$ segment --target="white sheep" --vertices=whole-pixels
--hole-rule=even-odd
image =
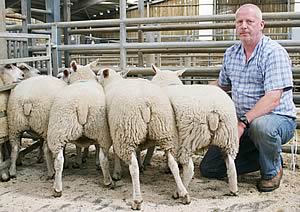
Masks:
[[[103,89],[96,80],[96,76],[90,68],[84,67],[78,67],[70,76],[69,81],[71,84],[63,89],[55,99],[52,107],[50,113],[47,141],[48,147],[51,152],[54,156],[54,163],[47,160],[52,158],[50,157],[46,157],[48,166],[53,172],[55,168],[54,196],[58,197],[62,195],[62,175],[64,158],[63,155],[63,149],[66,144],[70,142],[75,144],[80,147],[87,147],[92,144],[100,144],[100,149],[99,158],[104,179],[104,185],[108,186],[112,184],[112,180],[109,172],[108,153],[111,144],[111,140],[106,116],[105,97]]]
[[[36,76],[23,81],[16,86],[11,92],[8,102],[8,110],[7,110],[9,130],[9,138],[11,146],[11,158],[10,177],[16,177],[16,161],[18,156],[20,141],[21,143],[21,137],[24,131],[31,131],[36,134],[40,137],[45,140],[47,137],[47,133],[49,118],[49,113],[55,96],[59,93],[61,89],[67,85],[65,82],[54,77],[50,76]]]
[[[24,74],[20,69],[13,65],[9,64],[8,64],[4,66],[0,65],[0,86],[8,85],[17,82],[24,79]],[[0,92],[0,111],[4,114],[6,113],[7,109],[7,103],[10,91],[4,91]],[[1,123],[0,138],[4,138],[7,135],[8,129],[7,119],[5,117],[1,118]],[[3,150],[5,139],[0,139],[0,164],[3,163],[4,157],[3,153],[4,149]],[[8,172],[4,171],[0,171],[0,180],[6,181],[9,180],[9,176]]]
[[[70,63],[70,67],[68,68],[61,69],[57,76],[57,78],[61,79],[66,82],[70,84],[70,75],[79,68],[85,67],[83,65],[79,65],[74,59]],[[88,156],[89,148],[89,147],[84,148],[83,155],[82,152],[82,148],[76,146],[76,160],[74,164],[73,163],[73,168],[78,168],[81,166],[82,162],[85,162]],[[99,70],[100,60],[98,59],[86,65],[85,68],[88,68],[94,72],[98,71]],[[96,168],[100,170],[100,164],[99,157],[97,157],[98,154],[99,156],[99,145],[95,144],[96,153]],[[80,76],[78,72],[77,74],[78,76],[81,80],[85,80],[82,78],[94,78],[94,73],[88,72],[84,74],[86,75]]]
[[[235,108],[232,100],[223,90],[216,86],[210,85],[184,85],[179,78],[184,71],[161,71],[153,65],[152,67],[155,73],[152,82],[157,84],[162,87],[168,96],[172,104],[175,115],[179,138],[179,142],[177,158],[183,167],[183,182],[187,188],[194,174],[194,166],[191,156],[198,151],[210,145],[215,145],[221,148],[225,155],[230,192],[236,196],[238,192],[236,168],[235,167],[234,160],[238,152],[239,144],[238,137],[237,118]]]
[[[172,108],[167,96],[163,93],[159,87],[144,79],[124,79],[112,69],[103,69],[98,73],[100,82],[104,88],[107,105],[107,112],[111,138],[112,137],[115,154],[128,164],[132,180],[133,188],[133,196],[132,209],[140,210],[143,199],[140,191],[139,170],[138,164],[136,156],[136,151],[142,146],[147,146],[147,142],[154,141],[165,151],[168,158],[168,164],[174,176],[177,186],[177,192],[179,197],[183,198],[183,203],[187,204],[190,203],[190,198],[181,180],[178,166],[173,155],[176,138],[173,132],[175,123]]]

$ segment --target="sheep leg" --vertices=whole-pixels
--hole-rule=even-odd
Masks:
[[[149,165],[151,165],[151,161],[155,148],[155,146],[152,146],[147,149],[147,153],[146,154],[143,162],[143,166],[144,168]]]
[[[99,144],[95,144],[96,153],[96,169],[99,170],[100,170],[101,166],[100,168],[100,164],[99,157],[97,155],[99,155],[100,148]]]
[[[2,170],[0,168],[0,180],[4,181],[8,181],[9,180],[9,176],[7,168],[6,168]],[[4,147],[5,143],[1,144],[0,145],[0,164],[2,164],[4,160],[3,149],[3,145]]]
[[[117,154],[115,152],[114,154],[114,166],[113,175],[113,179],[117,181],[118,180],[120,180],[122,176],[122,172],[121,161]]]
[[[82,151],[82,148],[77,146],[76,144],[76,157],[75,162],[72,167],[75,168],[80,168],[80,167],[82,164],[82,153],[81,155]]]
[[[99,151],[99,159],[101,166],[102,171],[104,180],[104,185],[107,186],[111,185],[112,183],[112,179],[110,175],[109,168],[108,154],[108,151],[107,150],[103,151],[103,148],[100,148]]]
[[[87,148],[84,148],[82,156],[82,163],[85,163],[88,157],[89,151],[89,147],[85,147]]]
[[[188,161],[188,163],[184,164],[182,164],[183,172],[183,183],[186,189],[188,188],[190,181],[191,183],[192,178],[194,175],[194,164],[192,158],[190,157]]]
[[[52,153],[51,153],[47,144],[48,143],[44,141],[43,144],[43,149],[46,162],[48,174],[47,179],[48,180],[53,178],[55,173],[54,168],[54,163],[52,155]]]
[[[227,157],[225,159],[227,169],[227,173],[229,185],[230,193],[235,196],[239,195],[238,194],[237,178],[237,174],[235,165],[233,157],[229,154],[227,154]]]
[[[142,174],[144,170],[144,169],[143,165],[141,161],[141,150],[137,150],[136,153],[136,157],[138,162],[139,168],[141,172]]]
[[[44,154],[43,153],[43,145],[44,141],[42,138],[40,141],[40,145],[38,149],[37,163],[43,163]]]
[[[15,135],[17,136],[13,136],[10,140],[11,148],[11,156],[10,154],[11,160],[11,165],[9,171],[10,177],[15,178],[16,176],[16,164],[19,152],[19,145],[21,141],[21,135]]]
[[[131,207],[134,210],[141,210],[141,206],[143,201],[140,189],[139,172],[139,167],[138,162],[134,151],[131,154],[131,160],[129,165],[129,169],[132,181],[133,189],[133,201]]]
[[[190,197],[181,179],[177,162],[176,163],[175,159],[172,154],[168,151],[167,150],[166,156],[167,154],[168,161],[168,165],[174,177],[177,187],[177,191],[176,195],[172,196],[175,198],[181,197],[184,204],[189,204],[191,201]]]
[[[55,158],[54,165],[55,170],[55,174],[54,187],[53,185],[54,191],[53,196],[56,197],[61,197],[62,193],[62,176],[64,160],[63,151],[61,148]]]

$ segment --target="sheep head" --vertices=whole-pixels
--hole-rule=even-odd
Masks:
[[[0,76],[3,85],[7,85],[13,83],[18,82],[24,79],[24,73],[17,67],[11,64],[6,64],[8,65],[2,66],[0,68]]]
[[[152,82],[162,87],[173,85],[181,85],[183,84],[179,77],[185,72],[185,68],[184,70],[173,71],[167,70],[162,71],[154,65],[152,63],[152,68],[154,73],[155,73],[154,77],[152,78]]]
[[[17,66],[24,74],[24,79],[27,79],[35,76],[39,76],[41,74],[39,70],[25,63],[18,63]]]
[[[80,65],[74,60],[72,60],[70,64],[70,68],[68,69],[64,69],[63,74],[59,74],[58,77],[62,78],[63,80],[69,84],[79,80],[96,80],[96,76],[92,69],[91,68],[91,63],[84,66]]]
[[[114,81],[118,80],[123,79],[121,75],[119,74],[121,73],[119,73],[114,70],[110,68],[105,68],[101,69],[97,74],[97,77],[100,84],[104,86],[104,87],[111,82]]]
[[[100,65],[100,60],[98,57],[98,59],[86,65],[89,66],[90,69],[96,73],[100,70],[101,66],[100,67],[101,63]]]

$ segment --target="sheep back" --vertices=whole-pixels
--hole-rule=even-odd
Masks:
[[[179,161],[182,163],[186,163],[188,159],[192,154],[209,145],[210,144],[219,146],[225,153],[231,155],[235,158],[238,151],[238,134],[236,113],[233,101],[230,98],[225,92],[216,86],[208,85],[176,85],[164,87],[166,90],[172,104],[175,114],[179,137],[181,143],[178,153]]]
[[[130,161],[131,152],[135,151],[139,145],[145,145],[146,140],[154,140],[164,149],[174,151],[174,145],[173,141],[175,138],[175,121],[171,104],[168,98],[159,87],[146,80],[140,79],[126,79],[124,80],[119,80],[107,89],[105,89],[107,102],[107,106],[109,125],[115,152],[124,160]]]
[[[78,140],[78,145],[85,145],[87,146],[93,143],[100,144],[102,148],[108,149],[111,145],[111,141],[107,122],[105,104],[105,98],[103,89],[95,80],[89,80],[87,81],[78,81],[64,88],[60,94],[55,98],[50,114],[48,133],[48,145],[51,151],[55,153],[69,141],[74,143]],[[90,141],[90,143],[81,144],[80,141]],[[89,138],[87,139],[79,139],[82,137]]]
[[[30,78],[18,84],[11,92],[8,102],[8,116],[9,130],[10,134],[20,133],[24,130],[28,130],[30,129],[34,131],[40,135],[45,139],[46,138],[49,118],[49,114],[54,98],[63,87],[66,86],[66,83],[54,77],[50,76],[39,76]]]

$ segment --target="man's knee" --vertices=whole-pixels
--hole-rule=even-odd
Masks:
[[[272,137],[276,136],[276,128],[275,130],[273,123],[272,125],[272,120],[269,115],[264,115],[266,116],[262,116],[255,119],[251,122],[249,132],[250,130],[250,138],[255,142],[258,138],[259,140],[263,139],[267,139],[268,137]]]

